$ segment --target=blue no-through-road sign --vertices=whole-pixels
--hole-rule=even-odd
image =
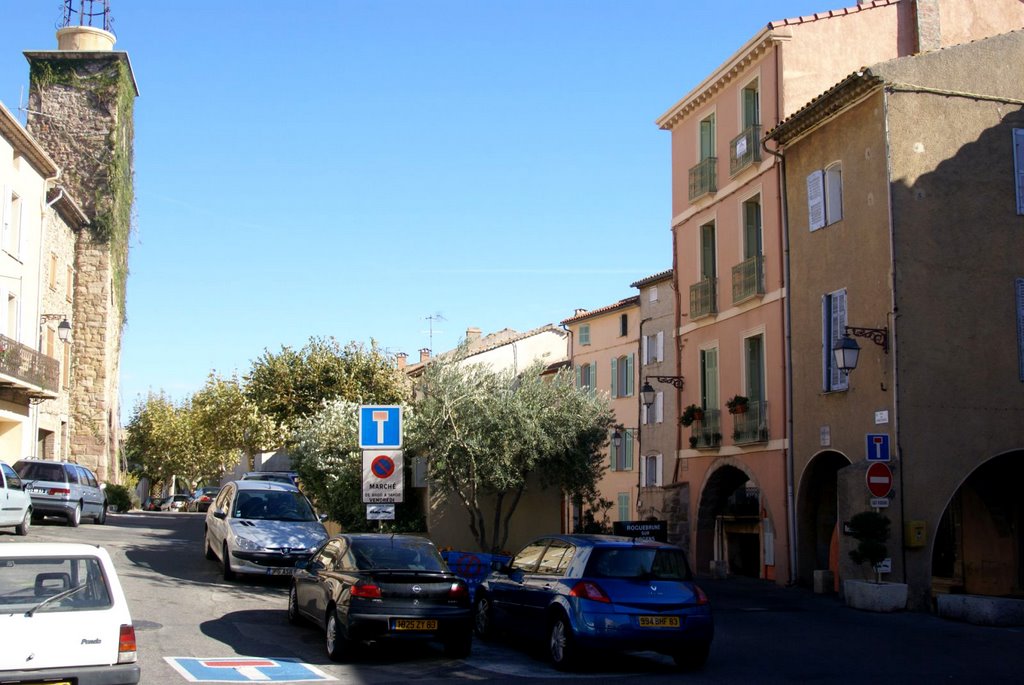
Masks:
[[[402,419],[400,406],[380,406],[364,405],[359,407],[359,449],[400,449],[402,445]]]
[[[889,438],[889,434],[867,434],[866,457],[866,461],[882,461],[886,462],[890,461]]]

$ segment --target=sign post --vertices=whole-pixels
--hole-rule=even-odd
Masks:
[[[400,405],[361,405],[358,410],[358,426],[359,446],[363,451],[363,483],[362,498],[367,507],[367,519],[381,521],[395,519],[394,504],[403,502],[404,478],[402,444],[403,440],[402,411]]]

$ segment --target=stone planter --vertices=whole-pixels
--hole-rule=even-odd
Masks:
[[[908,584],[887,582],[878,583],[866,580],[843,580],[844,597],[846,605],[861,610],[879,612],[893,612],[905,609],[908,595]]]

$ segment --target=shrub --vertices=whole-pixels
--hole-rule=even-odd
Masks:
[[[881,582],[881,575],[876,566],[888,556],[886,544],[890,536],[890,519],[879,512],[869,510],[854,515],[849,522],[850,533],[858,542],[857,547],[849,552],[850,558],[857,564],[867,564],[874,570],[876,582]]]
[[[115,506],[116,511],[123,513],[129,511],[132,506],[132,493],[126,486],[115,484],[108,484],[105,490],[108,505]]]

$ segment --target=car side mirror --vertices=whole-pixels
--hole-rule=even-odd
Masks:
[[[104,482],[99,485],[99,487],[101,490],[105,490],[107,487],[107,483]]]
[[[221,510],[216,510],[212,513],[215,518],[223,520],[227,518],[227,515],[225,511]]]
[[[324,513],[322,513],[318,515],[318,520],[322,523],[327,521],[328,519],[328,515]]]
[[[499,573],[508,574],[510,571],[508,564],[501,560],[492,560],[490,566],[491,570]]]

